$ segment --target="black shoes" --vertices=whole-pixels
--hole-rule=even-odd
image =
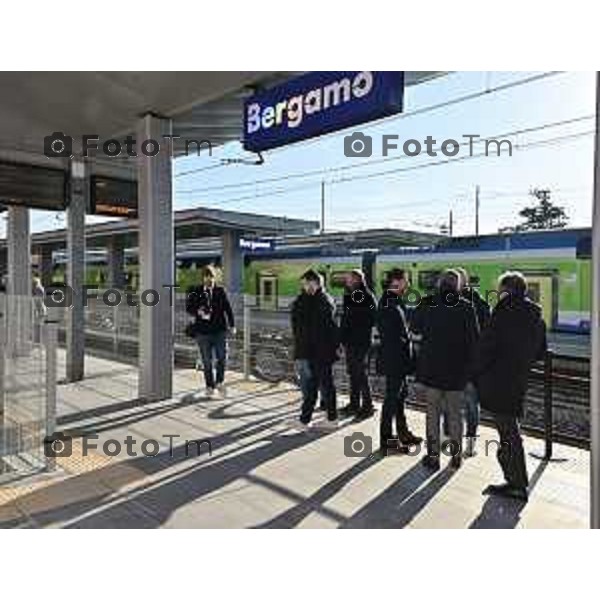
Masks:
[[[398,437],[401,444],[407,446],[420,444],[423,440],[421,437],[417,436],[411,432],[408,428],[403,428],[399,433]]]
[[[342,417],[349,417],[354,416],[356,421],[361,421],[365,419],[369,418],[375,414],[375,411],[372,405],[370,406],[358,407],[353,404],[348,404],[340,409],[340,413]]]
[[[371,417],[375,414],[375,409],[371,406],[368,406],[360,408],[356,414],[355,420],[357,421],[361,421],[367,419]]]
[[[379,448],[378,453],[382,458],[391,454],[407,454],[407,448],[399,444],[397,436],[393,435],[386,439],[386,441],[382,441]]]
[[[461,467],[462,463],[462,457],[459,453],[458,455],[453,456],[450,461],[450,468],[456,470],[457,470]]]
[[[483,492],[484,495],[493,495],[515,499],[524,502],[528,502],[528,493],[527,489],[513,486],[507,483],[502,484],[493,484],[488,486]]]
[[[432,471],[436,471],[440,469],[440,461],[438,456],[430,455],[425,455],[421,461],[423,466]]]
[[[354,416],[359,414],[359,408],[353,404],[349,404],[339,409],[340,414],[344,417]]]

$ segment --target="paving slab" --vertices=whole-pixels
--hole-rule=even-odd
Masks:
[[[205,528],[219,527],[292,528],[579,528],[588,526],[589,498],[589,452],[555,444],[555,455],[565,461],[544,463],[528,455],[543,450],[543,440],[525,438],[532,487],[529,504],[484,496],[480,493],[490,483],[500,480],[501,473],[495,458],[495,445],[484,451],[485,443],[495,440],[495,431],[483,425],[476,458],[467,459],[459,471],[450,470],[445,458],[440,471],[432,473],[420,464],[421,455],[393,455],[381,460],[374,455],[350,457],[344,453],[346,436],[358,434],[378,439],[378,417],[360,423],[344,422],[336,431],[326,431],[318,426],[307,432],[298,428],[299,391],[291,386],[244,379],[239,373],[228,373],[227,396],[208,400],[198,393],[198,374],[192,369],[174,371],[174,398],[152,403],[137,400],[137,372],[134,367],[95,357],[87,357],[84,382],[58,385],[59,428],[84,434],[99,433],[98,448],[83,457],[80,437],[73,440],[73,455],[59,459],[56,473],[0,485],[0,527]],[[105,456],[101,446],[108,439],[124,440],[129,434],[137,439],[157,439],[160,443],[158,457],[128,456],[124,448],[118,456]],[[186,453],[182,440],[211,439],[212,452]],[[408,410],[410,428],[422,435],[425,419],[421,412]],[[181,436],[172,457],[165,434]],[[317,425],[324,415],[316,412]]]

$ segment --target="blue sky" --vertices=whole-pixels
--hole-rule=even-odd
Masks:
[[[439,143],[447,138],[462,139],[462,134],[476,134],[487,137],[593,115],[595,79],[593,72],[564,73],[434,110],[412,115],[414,111],[506,83],[519,81],[534,74],[522,72],[457,72],[418,86],[407,88],[405,95],[405,114],[358,129],[374,137],[374,152],[371,158],[345,158],[343,150],[344,131],[266,153],[263,166],[235,165],[218,167],[220,157],[244,157],[240,144],[233,143],[215,151],[212,157],[189,157],[176,160],[174,183],[175,209],[206,206],[319,220],[320,216],[320,188],[322,179],[326,181],[326,228],[331,230],[388,227],[435,231],[448,220],[448,211],[453,210],[455,235],[474,233],[474,197],[476,184],[481,186],[481,233],[489,233],[518,221],[518,211],[532,202],[527,192],[535,186],[552,190],[552,199],[566,208],[572,226],[588,226],[591,219],[593,140],[594,119],[588,118],[572,124],[554,127],[509,138],[515,144],[546,143],[514,150],[513,156],[475,158],[443,165],[412,169],[416,165],[428,165],[445,157],[404,157],[399,150],[390,155],[400,159],[381,163],[381,152],[377,142],[383,134],[399,134],[401,142],[411,138],[422,140],[430,134]],[[308,177],[208,191],[203,190],[311,171],[325,171]],[[47,212],[33,215],[33,231],[63,226],[64,221]],[[371,175],[368,179],[340,182],[340,177]],[[558,141],[547,140],[571,135],[575,137]],[[183,173],[195,169],[206,169],[189,175]],[[385,176],[375,176],[379,171],[388,171]],[[335,170],[353,164],[351,169]]]

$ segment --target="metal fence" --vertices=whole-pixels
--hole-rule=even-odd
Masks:
[[[296,382],[289,308],[292,298],[279,298],[277,305],[266,303],[256,296],[234,294],[230,299],[234,309],[237,332],[228,338],[229,368],[273,382],[286,381]],[[530,383],[523,424],[529,432],[542,435],[547,429],[547,390],[550,389],[552,404],[552,428],[555,439],[584,446],[589,442],[589,360],[565,355],[553,355],[549,363],[535,365],[531,372]],[[129,305],[124,301],[117,306],[108,306],[100,300],[90,301],[86,311],[86,348],[119,360],[136,363],[139,328],[139,307]],[[176,295],[174,302],[174,328],[173,335],[176,364],[192,368],[196,364],[197,352],[195,342],[185,334],[185,328],[192,318],[185,310],[185,295]],[[369,362],[369,376],[375,399],[383,399],[384,381],[375,371],[375,350]],[[343,393],[349,391],[344,359],[335,364],[334,371],[337,388]],[[412,391],[407,402],[419,408],[419,398]],[[139,301],[134,295],[130,303]]]
[[[9,296],[1,295],[0,300],[0,475],[4,478],[25,474],[45,468],[54,468],[54,461],[44,455],[44,439],[54,433],[56,406],[56,351],[57,345],[55,325],[46,321],[46,315],[42,303],[30,297]]]

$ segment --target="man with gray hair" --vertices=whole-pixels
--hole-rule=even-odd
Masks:
[[[492,413],[500,439],[497,457],[505,478],[505,484],[491,485],[484,490],[484,494],[492,494],[511,497],[524,501],[528,499],[528,476],[519,423],[523,413],[523,404],[527,388],[529,371],[534,362],[543,358],[546,350],[546,330],[540,307],[527,297],[527,281],[520,272],[506,272],[498,280],[500,299],[494,310],[489,324],[482,334],[473,372],[480,398],[481,406]]]
[[[426,422],[427,442],[427,454],[423,460],[423,465],[435,470],[440,468],[440,418],[443,413],[447,421],[449,436],[448,446],[452,455],[451,466],[456,469],[462,465],[462,410],[464,399],[464,391],[468,378],[468,369],[478,335],[478,326],[473,308],[459,293],[460,275],[455,271],[449,270],[442,274],[438,283],[438,292],[423,299],[413,316],[411,327],[417,347],[416,380],[426,400],[427,408]]]

